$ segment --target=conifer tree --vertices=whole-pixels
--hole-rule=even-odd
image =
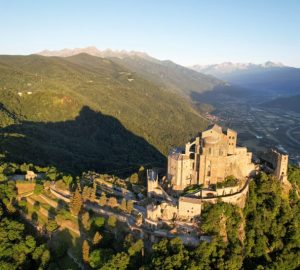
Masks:
[[[90,220],[89,212],[85,212],[82,216],[82,222],[84,229],[88,231],[89,230],[90,230],[91,223]]]
[[[82,252],[83,260],[86,264],[87,262],[88,264],[89,260],[90,246],[89,245],[86,239],[85,241],[84,239],[82,247]]]
[[[93,238],[93,243],[94,245],[98,245],[99,244],[103,237],[102,236],[99,232],[96,232]]]
[[[132,200],[128,200],[127,203],[127,212],[130,213],[131,213],[134,207],[133,202]]]
[[[108,206],[109,206],[113,208],[117,206],[118,204],[117,199],[114,197],[110,197],[108,201]]]
[[[88,199],[89,197],[89,187],[85,186],[83,189],[82,193],[82,197],[84,201]]]
[[[122,211],[126,211],[127,209],[127,203],[125,198],[123,198],[121,202],[120,208]]]
[[[91,187],[90,197],[90,201],[93,201],[91,202],[95,201],[96,197],[96,187],[94,184],[92,189]]]
[[[81,209],[82,205],[82,197],[80,192],[78,188],[77,188],[73,196],[70,204],[70,208],[71,212],[73,215],[78,216],[79,213]]]
[[[105,206],[107,202],[107,198],[105,193],[103,191],[102,193],[99,201],[99,205],[101,206]]]

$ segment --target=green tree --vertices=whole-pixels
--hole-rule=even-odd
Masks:
[[[101,267],[108,261],[112,254],[111,250],[105,249],[97,249],[93,251],[92,251],[90,255],[89,262],[91,267],[99,269]]]
[[[107,221],[107,223],[110,228],[114,228],[115,227],[117,222],[117,218],[116,217],[111,215],[111,217],[110,215]]]
[[[142,240],[140,239],[132,245],[128,250],[128,254],[131,256],[133,256],[138,253],[141,253],[143,251],[144,245]]]
[[[154,255],[150,267],[153,269],[185,269],[188,264],[189,260],[188,252],[187,251],[184,247],[181,239],[177,238],[175,238],[170,241],[166,239],[161,240],[159,243],[153,245],[153,253]]]
[[[54,220],[49,220],[46,225],[46,230],[50,233],[54,232],[58,227],[58,225],[56,221]]]
[[[30,170],[29,164],[24,163],[20,165],[20,168],[21,172],[25,173]]]
[[[98,229],[102,227],[105,223],[105,218],[103,217],[95,217],[94,219],[94,223],[95,225]]]
[[[48,178],[52,181],[55,181],[57,179],[58,175],[58,173],[55,167],[50,167],[46,174]]]
[[[129,264],[130,259],[129,255],[124,252],[120,252],[122,253],[117,253],[116,255],[112,256],[112,258],[99,269],[103,270],[126,270]]]
[[[2,173],[0,173],[0,183],[2,181],[6,181],[7,180],[7,176]]]
[[[70,175],[64,175],[62,179],[66,186],[69,188],[71,184],[73,181],[73,177]]]

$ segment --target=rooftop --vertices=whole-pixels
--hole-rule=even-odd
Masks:
[[[187,197],[181,196],[179,199],[179,201],[188,203],[197,204],[201,205],[202,204],[200,199],[196,198]]]

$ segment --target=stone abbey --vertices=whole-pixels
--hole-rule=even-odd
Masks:
[[[168,157],[168,167],[166,177],[161,181],[158,180],[158,174],[152,170],[148,170],[148,197],[155,199],[147,207],[147,217],[146,222],[158,224],[162,220],[180,219],[179,220],[191,221],[196,217],[201,215],[202,207],[204,203],[216,203],[220,200],[224,202],[235,204],[240,207],[244,207],[249,187],[249,181],[260,169],[261,164],[254,164],[252,161],[252,153],[248,151],[246,147],[241,147],[237,146],[237,132],[228,128],[225,132],[219,125],[215,124],[201,133],[185,145],[185,148],[176,148],[172,149]],[[279,181],[287,181],[288,156],[275,150],[269,150],[262,158]]]
[[[237,133],[229,128],[224,133],[221,127],[215,124],[210,128],[202,133],[186,145],[184,150],[176,148],[172,150],[168,157],[168,179],[171,183],[174,190],[183,191],[187,186],[195,184],[202,185],[207,188],[212,184],[216,184],[224,181],[226,177],[233,176],[239,179],[244,179],[250,175],[255,170],[255,166],[252,162],[252,153],[247,151],[247,147],[237,147]]]

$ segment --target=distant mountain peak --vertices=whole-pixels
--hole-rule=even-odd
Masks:
[[[268,61],[263,64],[261,65],[264,67],[285,67],[285,65],[280,62],[276,62]]]
[[[205,73],[206,74],[216,75],[221,74],[226,74],[237,71],[249,70],[260,69],[270,68],[285,67],[282,63],[278,62],[267,61],[267,62],[261,64],[247,63],[242,63],[224,62],[219,64],[203,65],[195,65],[191,67],[193,69],[199,72]]]
[[[103,57],[115,57],[120,58],[129,57],[133,57],[135,56],[143,58],[151,58],[149,55],[144,52],[137,51],[115,50],[109,49],[101,50],[94,46],[87,46],[89,47],[81,48],[77,48],[71,49],[67,48],[60,50],[47,50],[47,49],[37,53],[38,55],[47,56],[52,56],[67,57],[75,55],[82,53],[86,53],[94,56]]]

